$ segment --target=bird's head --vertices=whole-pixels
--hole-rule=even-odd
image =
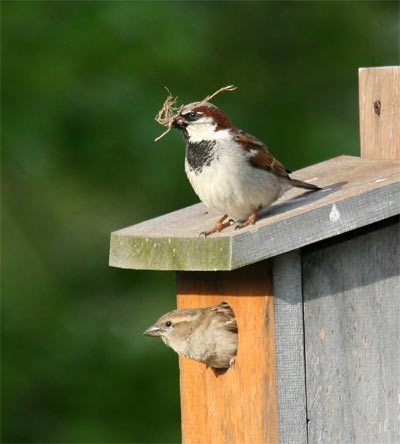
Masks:
[[[192,333],[200,321],[203,311],[194,309],[182,309],[178,310],[174,310],[160,317],[156,323],[147,329],[144,333],[144,335],[149,336],[160,337],[164,343],[179,352],[180,347]]]
[[[218,136],[218,132],[222,130],[228,130],[234,128],[229,118],[218,108],[214,105],[208,102],[195,105],[187,105],[174,119],[172,126],[181,130],[185,138],[192,142],[200,142],[206,140],[215,140]]]

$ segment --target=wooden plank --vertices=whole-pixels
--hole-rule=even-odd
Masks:
[[[276,354],[278,400],[279,444],[307,444],[307,436],[306,398],[305,377],[304,341],[303,320],[303,307],[301,267],[301,258],[300,249],[273,258],[273,282],[275,301],[275,332]]]
[[[212,211],[205,215],[206,207],[201,203],[188,208],[114,232],[111,236],[110,265],[123,268],[171,270],[230,270],[293,250],[320,240],[384,219],[400,212],[400,162],[386,161],[375,161],[347,156],[342,156],[301,170],[293,175],[300,179],[309,180],[325,188],[321,191],[304,194],[302,190],[294,189],[287,192],[280,201],[273,205],[255,225],[236,232],[232,226],[218,234],[213,235],[205,239],[199,236],[200,232],[214,224],[220,214]]]
[[[399,218],[397,217],[337,238],[333,241],[325,241],[303,251],[303,277],[307,390],[307,399],[310,443],[369,443],[390,444],[399,442],[400,431],[399,412],[400,374],[400,241]]]
[[[239,336],[239,350],[234,367],[217,376],[211,368],[207,368],[204,364],[184,358],[180,358],[181,401],[183,442],[187,444],[239,443],[278,443],[278,424],[275,349],[274,324],[274,300],[272,294],[271,264],[267,260],[238,270],[227,272],[178,272],[178,308],[190,308],[211,306],[226,300],[232,307],[238,322]]]
[[[359,95],[360,123],[361,157],[372,159],[387,159],[400,160],[400,66],[389,66],[391,67],[367,68],[363,68],[359,69]]]

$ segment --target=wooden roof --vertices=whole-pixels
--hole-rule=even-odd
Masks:
[[[163,270],[230,270],[293,250],[313,243],[387,218],[400,213],[400,161],[375,161],[347,156],[341,156],[294,172],[292,177],[311,181],[324,189],[311,193],[294,187],[272,206],[264,211],[255,225],[236,231],[233,226],[206,238],[200,237],[199,233],[212,227],[221,215],[212,210],[205,214],[207,207],[201,203],[111,233],[110,265],[121,268]]]

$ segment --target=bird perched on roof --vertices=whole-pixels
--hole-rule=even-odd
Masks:
[[[237,353],[238,341],[238,331],[236,319],[232,309],[228,303],[224,302],[212,307],[192,309],[180,309],[174,310],[164,315],[143,333],[147,336],[160,337],[166,345],[170,347],[177,353],[186,357],[206,364],[217,369],[230,367],[233,363]]]
[[[220,231],[231,224],[231,220],[224,222],[228,217],[241,222],[237,225],[236,230],[255,223],[259,212],[269,206],[291,187],[297,187],[315,191],[321,189],[316,185],[291,178],[290,173],[279,161],[272,156],[263,142],[250,134],[234,127],[227,115],[214,105],[203,101],[181,107],[178,113],[170,119],[170,127],[180,129],[186,145],[185,168],[187,176],[194,190],[199,197],[207,206],[220,211],[223,215],[211,230],[201,233],[206,236]]]

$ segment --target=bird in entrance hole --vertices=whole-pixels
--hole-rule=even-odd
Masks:
[[[231,367],[236,357],[238,346],[238,331],[236,318],[230,304],[223,302],[218,305],[210,307],[193,309],[179,309],[171,311],[164,315],[143,333],[147,336],[160,337],[166,345],[170,347],[179,354],[203,363],[215,369],[222,369]]]

